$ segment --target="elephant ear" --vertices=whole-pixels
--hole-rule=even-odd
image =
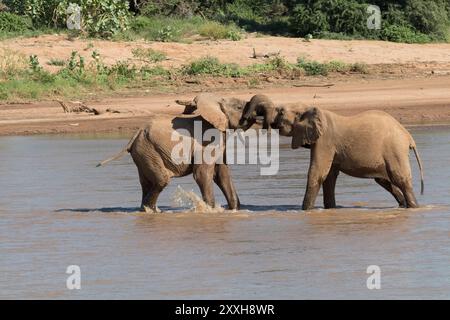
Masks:
[[[199,116],[219,130],[223,132],[228,128],[228,118],[221,109],[220,103],[220,99],[215,96],[211,94],[202,94],[197,96],[194,100],[196,107],[191,114]]]
[[[326,121],[320,109],[313,107],[315,108],[310,108],[296,118],[294,122],[293,129],[292,141],[291,146],[294,149],[304,146],[311,145],[315,143],[323,133],[326,126]]]

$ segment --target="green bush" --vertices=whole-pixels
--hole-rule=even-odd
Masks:
[[[25,15],[31,19],[36,26],[53,26],[66,27],[67,15],[66,11],[70,3],[78,4],[81,8],[82,24],[82,29],[90,35],[101,36],[110,36],[120,31],[126,30],[128,26],[130,15],[128,11],[128,2],[120,0],[20,0],[4,0],[4,2],[14,14]]]
[[[190,17],[195,13],[196,13],[200,5],[199,1],[193,0],[143,0],[141,7],[141,14],[145,16],[167,16]]]
[[[406,5],[405,12],[406,17],[408,18],[412,26],[419,32],[427,34],[435,34],[441,38],[445,38],[448,21],[448,17],[446,9],[442,2],[418,0],[408,0]]]
[[[301,36],[318,32],[323,31],[329,31],[330,27],[326,16],[323,12],[319,11],[315,11],[307,7],[306,5],[301,4],[296,6],[291,17],[290,21],[294,32]]]
[[[327,65],[327,64],[316,62],[318,61],[311,61],[307,60],[304,58],[300,57],[297,61],[297,66],[302,69],[306,72],[306,75],[320,75],[324,76],[328,75],[329,69]]]
[[[226,64],[220,63],[216,57],[206,56],[205,57],[198,59],[183,67],[182,72],[187,75],[200,75],[204,74],[209,75],[217,75],[237,77],[241,74],[239,66],[235,64]]]
[[[148,40],[168,42],[169,41],[185,41],[194,35],[199,34],[214,40],[221,39],[228,39],[236,41],[242,38],[239,28],[233,24],[222,24],[218,22],[209,20],[199,17],[186,18],[174,17],[162,17],[158,16],[152,17],[139,16],[131,20],[131,31],[127,33],[117,36],[130,40],[138,38],[143,38]]]
[[[409,22],[405,14],[405,10],[398,4],[389,4],[386,10],[382,11],[382,24],[383,28],[386,26],[390,26],[394,25],[399,26],[408,26]]]
[[[146,49],[142,48],[136,48],[132,50],[132,52],[133,56],[145,62],[150,63],[155,63],[160,62],[166,60],[167,57],[165,53],[160,51],[149,48]]]
[[[240,32],[238,28],[234,25],[225,25],[215,21],[205,21],[205,23],[198,27],[198,33],[202,36],[204,36],[214,40],[223,39],[229,39],[235,41],[240,40],[241,38]]]
[[[120,37],[124,35],[126,39],[131,40],[138,38],[142,38],[153,41],[180,41],[184,38],[187,38],[197,33],[198,27],[205,21],[199,17],[195,17],[188,19],[173,17],[151,17],[139,16],[131,21],[131,29],[129,33],[121,34],[117,35]]]
[[[82,29],[90,35],[105,37],[109,37],[121,31],[127,30],[129,26],[129,21],[131,16],[128,10],[129,8],[128,2],[119,0],[62,0],[55,9],[58,21],[61,25],[65,23],[67,19],[67,15],[66,11],[70,3],[76,3],[81,7],[82,25]]]
[[[32,29],[32,24],[30,20],[28,18],[7,12],[0,12],[0,32],[23,33],[27,31]]]
[[[416,32],[408,26],[388,25],[382,29],[381,34],[382,39],[395,42],[414,43],[423,43],[430,42],[430,37],[424,34]]]
[[[251,1],[240,0],[236,0],[226,5],[225,9],[227,17],[235,21],[249,21],[262,22],[263,18],[255,12],[251,5]]]
[[[54,24],[53,17],[54,12],[60,2],[59,0],[3,0],[4,4],[14,13],[20,15],[25,15],[32,19],[34,25],[39,26],[49,26]]]
[[[302,36],[309,34],[324,32],[328,31],[334,33],[357,34],[365,33],[367,29],[366,24],[367,16],[366,11],[367,5],[359,3],[355,0],[334,0],[332,1],[320,0],[310,4],[299,4],[294,8],[291,20],[292,27],[295,32]]]

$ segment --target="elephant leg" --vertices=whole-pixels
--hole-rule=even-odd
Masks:
[[[398,169],[396,170],[392,169],[392,167],[388,167],[388,173],[392,184],[400,189],[404,196],[407,208],[416,208],[419,206],[414,193],[413,188],[410,168],[408,159],[403,162],[407,164],[402,167],[400,166],[393,167]]]
[[[143,196],[141,207],[141,211],[150,212],[160,212],[159,208],[156,206],[157,200],[161,192],[163,191],[164,187],[160,187],[152,186],[149,190],[145,196]]]
[[[302,206],[302,210],[309,210],[313,209],[315,202],[321,186],[325,179],[328,175],[331,169],[333,161],[334,154],[326,150],[326,146],[319,147],[315,145],[311,148],[310,161],[310,165],[308,173],[307,186]]]
[[[324,180],[325,180],[326,175],[323,170],[318,169],[317,167],[311,166],[308,173],[308,178],[306,191],[303,202],[302,207],[303,210],[309,210],[313,209],[317,196]]]
[[[375,181],[386,190],[395,198],[398,203],[400,207],[406,207],[405,198],[401,190],[389,181],[385,179],[377,178],[375,178]]]
[[[169,178],[160,174],[154,176],[151,181],[141,173],[139,175],[142,191],[141,211],[146,212],[160,212],[156,205],[159,195],[167,185],[169,182]]]
[[[194,179],[198,185],[202,194],[203,201],[210,206],[213,207],[215,206],[215,201],[213,185],[214,171],[215,165],[203,164],[198,165],[194,165],[193,171],[193,175]]]
[[[240,202],[233,183],[231,177],[228,166],[225,164],[216,164],[215,168],[215,172],[214,181],[219,187],[225,196],[228,204],[229,210],[240,209]]]
[[[402,180],[393,183],[401,190],[404,195],[406,204],[406,208],[415,208],[419,207],[418,203],[415,196],[413,189],[412,182],[407,180],[402,179]]]
[[[335,191],[336,181],[339,174],[339,170],[337,168],[333,167],[332,167],[326,178],[323,183],[323,193],[324,207],[325,209],[336,208]]]

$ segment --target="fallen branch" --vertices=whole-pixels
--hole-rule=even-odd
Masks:
[[[274,56],[279,56],[281,51],[257,54],[255,48],[253,48],[253,53],[252,58],[256,59],[259,58],[268,58]]]
[[[64,113],[92,113],[96,115],[100,115],[100,112],[94,108],[91,108],[87,106],[82,102],[69,102],[74,105],[72,105],[72,106],[65,102],[60,100],[55,100],[60,104],[63,109]]]
[[[335,85],[336,84],[293,84],[294,87],[331,87]]]
[[[59,100],[55,100],[62,106],[64,113],[91,113],[95,115],[99,115],[103,113],[97,109],[89,107],[82,102],[71,102],[67,103],[63,101]],[[110,113],[120,113],[120,111],[114,110],[109,108],[105,110],[105,112]],[[69,103],[71,104],[73,105],[69,105]]]

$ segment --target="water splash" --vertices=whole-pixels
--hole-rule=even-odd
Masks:
[[[224,212],[224,208],[217,204],[214,208],[205,203],[193,190],[189,191],[184,190],[181,186],[177,186],[172,198],[173,205],[185,208],[189,208],[188,211],[193,212],[209,213],[213,213]]]

